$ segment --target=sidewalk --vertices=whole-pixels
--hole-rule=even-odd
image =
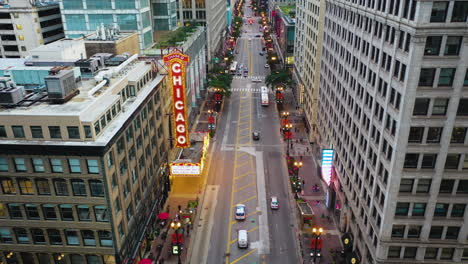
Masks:
[[[166,224],[163,229],[158,223],[158,226],[161,230],[159,236],[152,241],[151,250],[147,254],[153,261],[153,263],[157,263],[174,264],[178,263],[178,256],[172,254],[172,245],[171,237],[175,230],[170,228],[170,223],[179,212],[178,206],[180,205],[183,211],[190,200],[195,200],[195,197],[191,197],[177,196],[173,194],[170,194],[162,211],[170,213],[170,218],[166,220]],[[196,222],[198,212],[196,212],[190,226],[184,225],[182,226],[184,234],[184,240],[181,246],[182,247],[181,254],[181,263],[187,263],[187,256],[190,245],[193,241],[192,236],[197,232],[194,229]],[[212,108],[210,100],[206,100],[202,104],[191,131],[193,132],[198,131],[209,131],[207,119],[209,115],[208,110]],[[166,233],[165,240],[163,238],[165,233]],[[183,224],[184,220],[185,219],[181,219]]]
[[[314,212],[314,227],[321,227],[325,230],[321,236],[323,243],[323,247],[321,251],[322,255],[321,260],[317,260],[316,263],[341,263],[334,260],[330,250],[341,251],[342,247],[340,239],[340,233],[334,223],[333,219],[325,205],[325,195],[324,191],[327,187],[324,181],[319,177],[320,173],[317,169],[316,164],[317,157],[314,156],[313,146],[310,145],[302,117],[296,107],[291,89],[284,91],[284,98],[283,111],[288,111],[290,114],[289,119],[293,126],[292,133],[293,131],[292,147],[289,155],[295,158],[295,160],[303,162],[303,166],[299,171],[299,177],[305,182],[302,193],[298,193],[299,198],[307,202]],[[309,256],[311,251],[310,247],[312,235],[311,228],[306,225],[301,232],[302,253],[304,257],[304,263],[313,263],[313,259]],[[314,191],[313,187],[316,183],[319,187],[319,191]]]

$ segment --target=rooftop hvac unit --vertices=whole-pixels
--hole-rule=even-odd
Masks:
[[[11,87],[7,86],[6,88],[3,82],[0,86],[0,105],[13,105],[18,103],[24,99],[24,88],[21,86],[17,86]]]
[[[45,81],[49,100],[52,103],[64,103],[70,99],[74,96],[79,93],[79,91],[76,84],[74,75],[73,70],[69,69],[62,70],[51,70],[50,75],[45,77]]]

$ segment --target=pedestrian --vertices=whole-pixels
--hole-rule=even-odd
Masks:
[[[303,156],[301,154],[300,158],[301,162],[303,160]]]
[[[303,187],[305,184],[305,180],[302,180]]]
[[[309,147],[306,147],[307,154],[309,151]]]

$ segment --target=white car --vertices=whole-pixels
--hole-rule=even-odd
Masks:
[[[251,39],[253,38],[249,38],[249,41],[253,40]]]
[[[273,209],[279,209],[279,205],[278,200],[276,196],[272,196],[271,199],[270,208]]]
[[[270,67],[269,64],[264,64],[266,65],[263,67],[268,68]]]
[[[235,218],[237,220],[245,220],[246,218],[246,212],[245,205],[243,204],[238,204],[236,205]]]

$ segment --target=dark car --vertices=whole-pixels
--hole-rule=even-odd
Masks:
[[[259,55],[262,56],[264,55],[263,52],[260,52]]]
[[[261,35],[257,35],[254,37],[261,37]]]
[[[252,133],[253,140],[259,140],[260,138],[260,133],[256,131]]]

